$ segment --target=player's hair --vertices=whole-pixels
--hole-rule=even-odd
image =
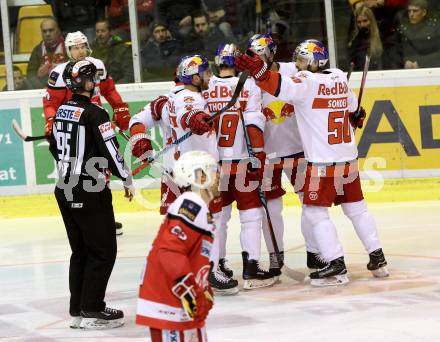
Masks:
[[[368,54],[372,57],[379,58],[382,56],[383,51],[383,47],[381,39],[379,30],[375,16],[371,9],[366,6],[362,5],[356,9],[354,13],[355,21],[355,25],[352,38],[347,46],[351,47],[354,40],[359,33],[359,29],[357,25],[357,18],[360,16],[365,16],[369,20],[370,24],[369,30],[370,32],[370,45],[368,50]]]
[[[428,4],[427,0],[409,0],[407,7],[410,6],[414,6],[419,7],[426,10],[428,9]]]

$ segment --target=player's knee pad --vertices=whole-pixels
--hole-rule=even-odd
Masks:
[[[302,222],[306,223],[312,227],[317,225],[318,224],[323,221],[329,220],[328,208],[326,207],[303,205],[302,208]]]
[[[240,221],[242,225],[251,222],[261,222],[261,221],[263,217],[263,211],[262,207],[258,208],[254,208],[245,210],[241,210],[239,211]]]
[[[342,203],[341,206],[343,211],[346,216],[352,220],[357,217],[366,213],[368,213],[368,209],[365,200],[361,200],[361,201],[349,203]]]
[[[227,224],[231,218],[232,209],[232,205],[230,203],[230,205],[223,207],[221,212],[222,218],[222,224],[226,229],[227,225]]]
[[[281,216],[282,211],[283,207],[282,197],[278,197],[278,198],[268,200],[267,203],[268,210],[270,215],[273,216],[271,215]]]

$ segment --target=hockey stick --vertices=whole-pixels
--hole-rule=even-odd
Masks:
[[[284,268],[288,276],[293,279],[299,282],[303,282],[306,276],[302,273],[289,268],[282,260],[277,241],[275,235],[273,226],[267,204],[267,200],[262,189],[261,190],[261,185],[258,185],[257,190],[258,195],[262,206],[263,206],[268,224],[269,233],[276,257],[277,259],[278,265],[284,264]],[[246,127],[243,114],[241,108],[237,109],[243,127],[243,131],[245,139],[247,151],[251,160],[252,167],[256,166],[255,163],[257,159],[254,152],[250,142],[250,138],[248,133]]]
[[[40,140],[46,139],[46,135],[38,136],[32,136],[25,134],[14,118],[12,121],[12,126],[15,132],[22,140],[26,142]],[[112,128],[114,128],[115,129],[117,133],[121,134],[128,142],[129,138],[127,134],[112,123]]]
[[[364,91],[365,84],[370,62],[370,56],[366,55],[365,60],[365,62],[362,76],[359,94],[358,101],[358,106],[356,112],[354,116],[354,119],[357,119],[359,116],[361,107],[361,103]]]
[[[230,101],[220,110],[212,115],[210,119],[206,122],[211,123],[216,119],[222,114],[233,106],[234,106],[246,81],[248,77],[248,72],[245,71],[241,73],[235,89]],[[193,135],[193,131],[190,131],[174,141],[171,144],[167,145],[161,150],[154,155],[149,157],[145,163],[141,165],[132,172],[133,177],[143,169],[156,160],[175,146],[180,144],[187,139]]]
[[[352,73],[354,69],[354,64],[355,66],[354,62],[351,62],[350,65],[347,75],[347,81],[349,81]]]
[[[46,139],[46,137],[45,135],[39,136],[32,136],[25,134],[14,118],[12,121],[12,127],[17,135],[24,141],[26,142],[39,140]]]

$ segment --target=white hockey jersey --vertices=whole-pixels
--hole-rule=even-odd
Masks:
[[[353,129],[349,121],[349,112],[355,111],[357,107],[357,100],[355,94],[348,88],[346,75],[340,69],[329,69],[321,73],[312,73],[308,71],[302,71],[296,74],[294,78],[281,76],[281,83],[277,82],[279,78],[271,76],[269,80],[259,83],[263,88],[274,90],[274,93],[278,92],[279,99],[295,105],[295,113],[304,147],[305,157],[309,162],[323,163],[344,162],[356,159],[358,155]]]
[[[97,74],[99,77],[99,79],[95,86],[93,95],[91,99],[91,102],[101,106],[101,101],[100,97],[101,95],[100,91],[99,82],[105,80],[108,76],[107,71],[104,64],[102,60],[95,58],[89,57],[84,58],[95,65],[97,69]],[[63,79],[63,75],[65,68],[69,62],[65,62],[56,66],[50,73],[48,80],[48,88],[65,88],[66,85]]]
[[[254,125],[264,132],[265,118],[261,110],[261,91],[252,78],[248,78],[234,107],[222,114],[218,123],[217,132],[217,141],[220,160],[240,160],[249,157],[246,146],[242,123],[237,110],[240,105],[246,125]],[[237,84],[239,78],[234,76],[226,77],[222,77],[212,76],[209,85],[209,89],[203,92],[203,97],[207,102],[209,111],[211,115],[222,109],[230,100]]]
[[[189,128],[184,129],[181,124],[181,120],[184,114],[192,110],[199,110],[208,113],[207,104],[201,94],[202,93],[192,91],[188,89],[184,89],[180,91],[177,91],[173,97],[167,102],[167,108],[172,129],[172,136],[174,141],[191,131]],[[193,134],[191,137],[179,144],[178,149],[174,155],[175,160],[177,160],[180,154],[194,150],[201,150],[209,153],[217,160],[219,160],[215,132],[207,132],[206,134],[200,135]]]
[[[303,148],[301,138],[298,129],[298,125],[294,113],[294,109],[292,105],[263,91],[262,96],[263,112],[266,117],[266,124],[264,132],[265,146],[265,151],[269,160],[276,158],[280,158],[290,156],[298,153],[303,152]],[[279,73],[288,77],[293,77],[298,71],[294,63],[278,63],[279,67]]]
[[[159,125],[162,134],[163,146],[171,144],[173,140],[172,135],[171,124],[169,118],[168,107],[167,105],[163,106],[160,120],[156,121],[153,117],[151,113],[151,107],[149,102],[147,105],[142,108],[143,109],[131,117],[129,127],[137,123],[143,124],[147,129],[151,129],[157,125]],[[163,166],[166,171],[172,171],[174,164],[174,158],[173,153],[164,153],[163,160]],[[177,85],[166,95],[169,99],[174,97],[175,94],[183,89],[185,87],[182,85]]]

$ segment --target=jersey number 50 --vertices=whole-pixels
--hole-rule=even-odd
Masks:
[[[349,118],[349,111],[335,111],[329,113],[328,120],[328,133],[329,131],[328,139],[328,143],[331,145],[345,143],[351,143],[351,134]]]

